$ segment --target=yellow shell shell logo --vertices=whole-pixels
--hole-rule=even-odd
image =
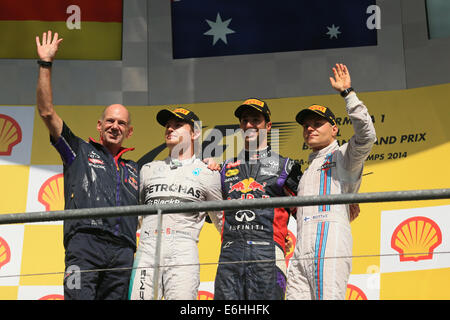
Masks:
[[[392,234],[391,241],[391,247],[400,253],[400,261],[415,261],[432,259],[434,249],[442,243],[442,234],[438,225],[432,220],[426,217],[418,216],[407,219],[399,224]]]
[[[211,292],[207,291],[198,291],[197,300],[212,300],[214,299],[214,295]]]
[[[63,174],[58,174],[51,177],[44,182],[41,187],[38,193],[38,201],[44,205],[46,211],[64,210],[64,183]]]
[[[361,289],[356,286],[349,284],[348,283],[347,287],[345,300],[368,300],[366,295],[365,294]]]
[[[38,299],[40,300],[64,300],[64,296],[59,294],[52,294],[44,296],[40,298]]]
[[[7,242],[1,236],[0,238],[0,269],[9,262],[11,257],[11,253],[10,248]]]
[[[14,146],[21,142],[22,138],[22,132],[20,127],[18,123],[12,118],[4,114],[0,114],[0,155],[7,155],[7,156],[11,155],[12,150]]]
[[[286,247],[286,255],[285,257],[287,267],[289,262],[289,261],[292,256],[293,256],[295,249],[296,242],[296,238],[294,234],[293,234],[289,229],[286,237],[287,239],[290,243],[290,247]]]
[[[230,177],[238,174],[239,173],[239,169],[234,169],[226,171],[225,175],[227,176],[225,177]]]

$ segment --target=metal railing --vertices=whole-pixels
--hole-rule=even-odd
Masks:
[[[427,200],[450,199],[450,189],[429,189],[427,190],[416,190],[347,194],[293,197],[278,197],[262,199],[230,200],[212,201],[194,202],[175,204],[145,205],[76,209],[65,210],[6,214],[0,215],[0,225],[5,224],[26,223],[56,221],[65,220],[89,218],[96,218],[122,216],[141,216],[155,214],[158,216],[156,247],[154,269],[154,281],[153,285],[154,291],[154,299],[158,299],[158,283],[160,268],[160,252],[162,237],[162,214],[210,211],[218,211],[238,209],[272,208],[283,207],[291,207],[321,205],[330,205],[354,203],[394,202],[403,201],[414,201]]]
[[[413,201],[443,199],[450,199],[450,189],[429,189],[427,190],[420,190],[398,191],[329,195],[292,197],[278,197],[262,199],[228,200],[194,202],[175,204],[139,205],[114,207],[91,208],[36,212],[4,214],[0,215],[0,225],[5,224],[43,222],[75,219],[94,218],[125,216],[138,216],[156,214],[160,210],[162,214],[210,211],[218,211],[238,209],[265,208],[306,206],[314,205],[381,202]]]

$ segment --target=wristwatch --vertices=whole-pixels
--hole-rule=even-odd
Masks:
[[[350,92],[354,91],[355,90],[351,87],[348,88],[340,92],[340,95],[345,98]]]
[[[46,67],[47,68],[52,66],[52,63],[53,62],[49,61],[38,60],[37,63],[38,64],[43,67]]]

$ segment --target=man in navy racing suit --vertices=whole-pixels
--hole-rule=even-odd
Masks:
[[[43,33],[41,45],[40,38],[36,37],[37,50],[39,57],[39,73],[37,89],[37,107],[40,115],[49,130],[51,142],[61,156],[64,167],[64,187],[65,209],[90,208],[129,205],[137,205],[139,180],[137,163],[121,158],[124,153],[131,150],[122,147],[123,140],[130,137],[133,131],[128,110],[123,105],[115,104],[105,108],[101,117],[97,122],[97,129],[100,135],[100,142],[91,139],[88,143],[75,135],[55,111],[52,101],[51,74],[52,64],[61,41],[56,32],[52,38],[52,32]],[[136,243],[137,217],[115,217],[107,218],[66,220],[64,224],[64,239],[66,274],[64,281],[64,296],[65,300],[80,299],[84,300],[101,299],[126,299]],[[91,271],[96,269],[120,269],[99,272]],[[87,271],[81,273],[75,271]]]
[[[268,299],[277,300],[284,299],[286,284],[285,243],[289,213],[287,208],[267,208],[262,209],[228,210],[224,212],[222,234],[222,242],[218,268],[215,281],[214,298],[220,300],[230,300],[234,299],[245,300]],[[235,110],[235,115],[240,121],[240,128],[244,131],[245,149],[234,159],[224,162],[221,172],[222,190],[224,199],[244,199],[265,198],[291,195],[295,193],[301,175],[300,164],[292,159],[286,158],[274,152],[267,143],[267,135],[271,128],[270,111],[266,102],[253,98],[247,100]],[[255,260],[265,260],[265,262],[246,262]]]

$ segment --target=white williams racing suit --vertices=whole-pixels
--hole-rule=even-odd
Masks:
[[[188,213],[163,214],[162,233],[162,240],[158,294],[168,300],[178,300],[182,299],[191,300],[197,299],[198,288],[200,283],[199,274],[198,240],[200,232],[205,220],[206,212]],[[218,171],[213,172],[200,160],[194,157],[183,161],[174,160],[167,158],[163,161],[155,161],[144,165],[140,172],[140,203],[150,205],[156,204],[207,201],[212,200],[222,200],[220,176]],[[155,260],[157,229],[157,215],[148,215],[143,218],[139,243],[135,259],[131,283],[131,299],[153,299],[153,276]],[[220,232],[221,214],[209,213],[210,217]]]
[[[297,242],[291,265],[288,272],[286,298],[303,300],[316,299],[345,299],[347,283],[351,271],[352,239],[349,217],[349,205],[320,205],[316,206],[299,207],[297,213]],[[353,92],[346,97],[346,108],[353,125],[355,133],[348,142],[341,146],[335,141],[320,151],[311,153],[309,157],[309,166],[302,176],[298,189],[298,196],[355,193],[359,190],[361,181],[364,161],[370,153],[373,144],[376,140],[376,133],[370,116],[367,109]]]

